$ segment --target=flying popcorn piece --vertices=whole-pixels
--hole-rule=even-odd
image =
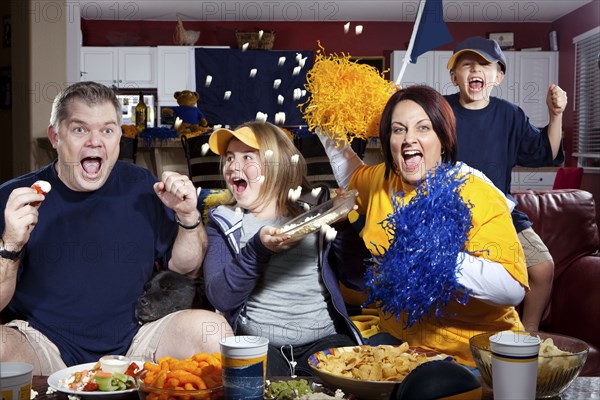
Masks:
[[[201,155],[204,156],[207,154],[210,148],[209,144],[208,143],[204,143],[201,147]]]
[[[300,71],[301,71],[301,67],[299,66],[295,66],[297,67],[294,67],[292,75],[296,76],[299,75]]]
[[[267,158],[271,158],[273,155],[273,151],[269,149],[268,148],[265,152],[265,157]]]
[[[263,175],[259,176],[257,179],[257,183],[259,184],[263,184],[265,180],[265,176]]]
[[[264,32],[263,30],[259,30],[258,35],[258,40],[261,40],[262,36],[263,36]]]
[[[337,232],[335,228],[329,227],[325,234],[325,240],[329,242],[333,241],[337,235]]]
[[[300,187],[302,186],[298,186],[296,189],[290,188],[288,192],[288,198],[293,202],[297,201],[300,197],[302,188]]]
[[[297,62],[302,58],[302,54],[300,53],[296,53],[296,57],[295,58]]]
[[[297,164],[299,160],[299,155],[297,154],[295,154],[291,156],[290,160],[292,164]]]
[[[281,83],[281,79],[275,79],[273,84],[273,88],[276,89],[278,89]]]
[[[349,22],[345,24],[344,27],[344,32],[346,35],[349,31],[350,26],[350,22]]]
[[[286,57],[283,57],[283,56],[279,58],[278,62],[278,66],[283,66],[286,60]]]
[[[257,70],[258,69],[254,68],[250,70],[250,75],[249,73],[250,78],[254,78],[256,76]]]
[[[206,78],[205,82],[205,86],[208,87],[211,85],[212,81],[212,77],[211,75],[207,75]]]
[[[285,123],[286,115],[285,117],[285,112],[277,112],[275,115],[275,124],[278,125],[284,125]]]
[[[294,189],[292,188],[290,188],[288,192],[288,199],[293,202],[294,202],[299,199],[297,198],[296,198]]]
[[[177,131],[180,127],[183,121],[181,118],[177,117],[176,116],[175,124],[174,122],[173,129]]]
[[[310,209],[310,205],[307,203],[303,203],[303,208],[305,211],[309,211]]]
[[[200,185],[196,190],[197,196],[200,196],[202,189],[202,188]]]
[[[311,195],[316,198],[320,193],[321,191],[321,187],[318,187],[313,189],[312,188]]]
[[[242,51],[246,51],[248,49],[249,45],[249,43],[244,43],[242,46]]]
[[[282,105],[284,101],[284,96],[280,95],[278,95],[277,101],[279,105]]]
[[[307,59],[307,57],[305,57],[303,58],[298,61],[298,65],[302,68],[304,67]]]
[[[256,115],[256,121],[263,122],[263,123],[266,122],[267,118],[268,118],[268,114],[258,111]]]
[[[306,95],[307,91],[304,89],[302,89],[301,92],[301,97],[307,96]]]
[[[222,128],[222,125],[220,124],[215,124],[213,127],[213,131],[217,130]]]
[[[224,96],[224,100],[229,100],[229,99],[231,95],[231,91],[225,91]]]
[[[242,214],[242,209],[240,207],[236,207],[235,210],[235,214],[240,215]]]
[[[301,97],[301,93],[302,95],[301,89],[297,88],[296,87],[293,91],[293,100],[299,100]]]
[[[357,35],[361,35],[363,31],[363,26],[361,25],[357,25],[355,28],[355,34]]]

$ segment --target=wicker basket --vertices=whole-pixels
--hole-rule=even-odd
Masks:
[[[238,47],[241,49],[245,43],[249,43],[247,49],[258,50],[270,50],[273,48],[275,37],[275,31],[263,31],[262,35],[259,40],[260,32],[254,32],[236,31],[236,35]]]

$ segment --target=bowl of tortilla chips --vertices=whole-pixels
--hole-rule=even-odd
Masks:
[[[333,348],[317,352],[310,356],[308,362],[312,370],[326,386],[333,390],[340,389],[346,394],[352,394],[360,398],[369,399],[389,399],[394,390],[410,372],[420,365],[429,361],[447,359],[446,355],[438,354],[434,355],[409,348],[407,343],[397,346],[387,345],[371,346],[365,345]]]

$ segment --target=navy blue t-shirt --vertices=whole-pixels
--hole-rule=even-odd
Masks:
[[[444,96],[450,104],[455,114],[458,141],[457,150],[457,159],[481,171],[502,191],[511,198],[510,193],[512,168],[518,165],[525,167],[541,167],[561,164],[564,160],[562,143],[556,158],[552,160],[552,151],[547,133],[547,127],[540,129],[533,126],[522,109],[514,104],[502,99],[491,97],[488,106],[479,110],[472,110],[464,108],[459,102],[459,93]],[[526,214],[516,209],[512,213],[514,226],[518,232],[530,227],[531,223]]]
[[[39,208],[39,220],[32,233],[23,253],[15,294],[8,306],[9,317],[27,320],[57,345],[66,364],[71,365],[96,361],[104,354],[125,354],[139,328],[134,315],[134,304],[154,270],[156,261],[166,265],[177,230],[172,210],[166,208],[154,192],[153,187],[156,178],[147,170],[129,163],[118,161],[105,185],[95,192],[75,192],[66,187],[59,179],[53,164],[5,183],[0,188],[0,205],[4,211],[8,197],[14,188],[28,186],[39,179],[51,182],[52,188]],[[0,232],[4,232],[4,219],[0,218]]]

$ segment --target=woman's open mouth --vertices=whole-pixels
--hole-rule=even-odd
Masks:
[[[422,153],[417,150],[407,150],[402,153],[404,165],[407,172],[414,172],[418,170],[421,164],[422,160]]]

